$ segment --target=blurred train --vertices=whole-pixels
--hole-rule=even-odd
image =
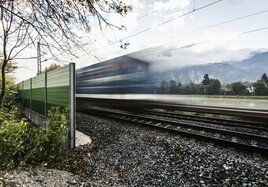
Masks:
[[[149,70],[150,65],[148,62],[126,55],[96,64],[92,65],[76,70],[76,94],[138,94],[153,93],[153,82],[150,75]]]

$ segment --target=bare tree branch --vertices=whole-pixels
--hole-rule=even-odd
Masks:
[[[112,13],[117,13],[123,16],[132,8],[125,5],[122,1],[106,0],[4,0],[0,1],[0,15],[1,33],[3,33],[0,37],[2,49],[2,56],[3,62],[1,67],[2,77],[2,85],[0,97],[0,106],[5,93],[5,68],[9,61],[16,59],[23,59],[19,55],[26,49],[30,47],[36,47],[36,42],[39,41],[44,49],[44,50],[49,52],[52,57],[59,60],[55,53],[68,56],[71,58],[76,57],[75,50],[81,50],[89,54],[91,54],[84,48],[84,44],[76,31],[81,31],[90,32],[93,23],[92,21],[92,17],[96,18],[99,27],[102,32],[103,25],[111,29],[122,29],[122,27],[108,22],[103,14]]]

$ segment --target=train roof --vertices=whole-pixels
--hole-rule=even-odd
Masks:
[[[126,62],[137,63],[147,66],[150,65],[148,64],[150,63],[144,60],[139,59],[129,55],[126,55],[118,57],[108,60],[95,64],[84,67],[77,69],[77,71],[82,71],[90,67],[94,68],[110,64],[122,63]]]
[[[110,64],[122,63],[127,62],[137,63],[148,66],[149,64],[149,62],[142,60],[136,58],[128,55],[126,55],[118,57],[108,60],[95,64],[90,65],[82,68],[77,69],[77,71],[83,71],[83,70],[88,68],[90,67],[94,68]]]

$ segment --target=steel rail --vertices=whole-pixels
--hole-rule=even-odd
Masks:
[[[168,127],[164,125],[164,126],[158,125],[162,123],[169,124],[176,124],[177,126],[181,126],[190,127],[194,130],[198,129],[199,130],[205,130],[208,132],[217,132],[222,134],[223,131],[225,136],[227,135],[233,137],[234,135],[239,137],[237,138],[247,139],[247,141],[249,137],[255,140],[260,141],[263,143],[267,143],[268,139],[267,137],[251,135],[252,134],[234,132],[226,130],[222,131],[218,129],[209,128],[205,128],[200,126],[195,125],[183,124],[172,121],[152,118],[146,117],[147,116],[136,115],[125,113],[117,112],[105,109],[106,110],[93,108],[89,109],[89,107],[86,111],[87,112],[95,114],[95,115],[104,116],[111,118],[134,122],[137,123],[159,129],[174,133],[178,133],[187,137],[196,138],[196,139],[211,142],[211,141],[219,145],[235,147],[236,149],[249,151],[251,152],[263,154],[268,155],[268,149],[264,147],[254,146],[248,144],[230,141],[222,138],[218,138],[211,136],[199,134],[192,132],[188,132],[178,129],[173,129]],[[152,122],[159,122],[155,126]],[[85,110],[81,111],[85,112]]]
[[[195,124],[196,125],[192,124],[181,122],[165,119],[162,119],[154,115],[148,116],[147,116],[143,114],[134,114],[124,113],[108,110],[99,110],[105,112],[118,114],[121,115],[121,114],[126,115],[133,118],[142,118],[146,120],[152,120],[156,122],[162,123],[166,123],[171,124],[177,126],[181,126],[198,130],[204,130],[208,132],[215,133],[219,133],[223,135],[232,136],[236,136],[239,138],[244,138],[248,139],[249,138],[260,141],[264,141],[268,143],[268,137],[264,136],[246,133],[239,132],[230,130],[214,128]],[[95,109],[93,110],[97,110],[99,109]]]
[[[140,100],[108,99],[83,98],[77,98],[78,100],[91,102],[92,104],[97,105],[101,105],[115,107],[123,107],[132,108],[138,110],[142,108],[149,109],[163,109],[170,110],[185,111],[192,112],[205,113],[222,115],[235,116],[255,119],[262,122],[267,121],[268,123],[268,110],[248,109],[242,108],[220,107],[212,106],[192,105],[178,104],[156,101]]]
[[[236,127],[247,128],[257,130],[261,130],[268,131],[268,125],[264,123],[260,123],[251,121],[233,120],[226,119],[222,119],[210,117],[198,116],[192,115],[178,114],[170,112],[162,112],[150,110],[143,110],[142,113],[145,114],[157,115],[159,116],[177,119],[188,120],[194,121],[198,122],[211,123],[224,126],[231,127]]]

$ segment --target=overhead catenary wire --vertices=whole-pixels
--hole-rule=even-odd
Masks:
[[[154,11],[147,13],[137,18],[136,20],[139,20],[144,18],[148,16],[157,12],[160,12],[160,10],[154,10]]]
[[[264,13],[268,13],[268,9],[264,10],[253,13],[243,16],[232,19],[218,23],[203,27],[186,32],[181,34],[177,34],[170,37],[161,41],[161,42],[165,42],[170,40],[190,34],[202,31],[209,29],[226,24],[234,22],[245,19],[251,17],[259,15]],[[179,49],[184,48],[185,48],[206,43],[210,42],[209,41],[205,41],[205,42],[190,44],[185,46],[179,47]],[[255,32],[255,30],[251,30],[244,33],[240,33],[241,35],[253,32]],[[267,28],[265,27],[263,28],[257,29],[256,31],[264,30]],[[157,42],[152,42],[155,43]]]
[[[181,49],[189,48],[199,46],[197,45],[201,45],[212,42],[215,40],[205,40],[207,41],[198,42],[185,45],[173,48],[171,48],[164,51],[173,51]],[[238,33],[237,36],[241,36],[257,32],[265,30],[268,30],[268,26],[264,26],[266,27],[263,27],[255,29],[250,30],[243,32]],[[163,51],[147,54],[139,57],[142,58],[150,56],[160,54],[164,52]]]
[[[155,10],[144,14],[141,16],[137,18],[136,17],[136,21],[138,21],[150,15],[154,14],[158,12],[161,12],[161,10]],[[137,33],[136,33],[133,35],[132,35],[128,37],[133,37],[137,35],[142,34],[140,32],[146,32],[144,30],[139,32]],[[118,43],[122,41],[122,39],[120,39]],[[194,4],[194,0],[193,0],[193,5],[194,7],[195,2]],[[193,11],[195,11],[195,8],[193,7]],[[123,38],[126,39],[128,38]],[[146,30],[148,29],[144,29]],[[111,43],[113,43],[112,41]]]
[[[219,26],[234,22],[245,19],[251,17],[259,15],[259,14],[268,13],[268,9],[261,11],[250,14],[243,16],[232,19],[218,23],[214,24],[199,28],[186,32],[179,34],[174,35],[166,39],[161,40],[161,42],[164,42],[175,39],[175,38],[184,36],[194,33],[202,31],[213,28]]]
[[[157,12],[160,12],[162,10],[155,10],[144,14],[141,16],[135,19],[137,20],[137,21],[144,18]],[[193,11],[195,11],[195,0],[192,0]]]
[[[224,0],[218,0],[213,2],[212,2],[198,8],[192,10],[180,15],[175,17],[176,18],[172,18],[166,21],[160,22],[162,23],[157,24],[157,26],[161,26],[171,22],[177,19],[184,17],[188,15],[196,12],[211,6],[216,4]],[[145,29],[131,35],[124,38],[111,43],[105,46],[99,48],[93,49],[95,50],[102,49],[115,44],[119,43],[123,40],[125,40],[141,34],[151,30],[153,30],[154,27],[149,27]]]
[[[161,10],[155,10],[144,14],[141,16],[137,18],[136,17],[136,21],[138,21],[150,15],[154,14],[158,12],[161,12]],[[134,34],[136,35],[141,34],[139,31],[138,33]],[[195,11],[195,8],[193,7],[193,11]],[[194,0],[193,1],[193,5],[194,7]],[[122,40],[121,38],[120,42]],[[146,28],[145,30],[147,30]],[[143,32],[142,30],[141,32]],[[132,35],[131,37],[133,37]]]
[[[252,30],[241,33],[241,35],[244,35],[249,34],[255,32],[262,31],[263,30],[267,30],[268,29],[268,25],[267,27],[264,27]]]
[[[57,57],[62,55],[62,53],[58,53],[57,55],[52,55],[54,56],[45,59],[40,62],[45,62],[52,59],[56,59]],[[98,56],[94,54],[91,54],[91,56],[93,56],[98,62],[102,62]],[[66,65],[68,64],[58,61],[56,61],[62,65]],[[37,58],[36,56],[35,58]]]
[[[188,15],[200,10],[204,9],[220,2],[224,0],[218,0],[213,2],[200,7],[192,10],[192,11],[187,12],[174,18],[170,19],[159,24],[158,24],[159,26],[162,25],[166,24],[173,21],[177,19]]]
[[[268,11],[268,9],[253,13],[243,16],[228,20],[214,24],[203,27],[186,32],[181,34],[177,34],[169,38],[168,40],[173,39],[180,36],[184,36],[189,34],[205,30],[216,27],[222,25],[238,21],[244,19],[259,15],[260,14],[267,13]],[[205,41],[203,42],[195,43],[171,49],[170,49],[171,51],[179,49],[192,47],[206,43],[211,42],[213,41]],[[267,27],[262,27],[264,28],[260,28],[248,31],[241,33],[238,34],[240,35],[244,35],[268,29]],[[148,27],[147,29],[126,37],[125,39],[133,37],[149,30]],[[115,44],[115,42],[111,44],[109,44],[109,46]],[[151,55],[156,54],[158,53],[154,53]],[[209,5],[206,5],[203,7],[207,6]],[[218,1],[214,2],[215,3]],[[166,38],[165,40],[167,40]],[[147,54],[146,56],[148,56]],[[194,11],[194,8],[193,9]]]
[[[192,0],[193,12],[195,9],[195,0]]]
[[[178,37],[183,36],[194,33],[202,31],[209,29],[226,24],[231,23],[248,18],[259,15],[264,13],[268,13],[268,9],[267,9],[265,10],[264,10],[256,12],[243,16],[228,20],[218,23],[210,25],[196,29],[180,34],[178,34],[174,35],[167,39],[162,40],[161,42],[170,40]],[[181,47],[182,48],[187,48],[187,46],[190,47],[190,45],[194,46],[196,45],[205,44],[203,43],[207,43],[210,41],[206,41],[206,42],[197,43],[188,45]],[[258,31],[260,30],[264,30],[267,28],[260,28],[260,29],[248,31],[244,33],[240,33],[242,34],[245,34]],[[134,34],[129,36],[130,37],[140,34],[138,33]]]

